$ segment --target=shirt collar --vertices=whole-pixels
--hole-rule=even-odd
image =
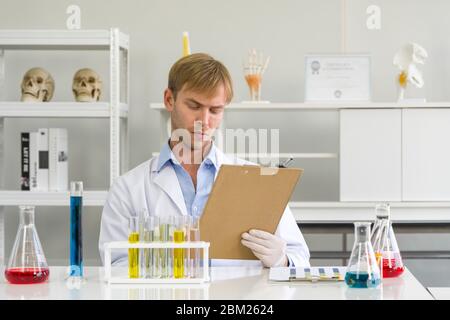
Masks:
[[[164,143],[160,151],[158,164],[157,169],[158,172],[169,162],[176,164],[181,164],[179,162],[174,155],[170,147],[168,142]],[[213,143],[210,150],[207,155],[203,161],[204,165],[213,165],[217,171],[218,167],[216,152],[216,147],[214,143]]]
[[[158,164],[157,169],[158,172],[164,167],[166,163],[170,161],[171,159],[172,152],[169,146],[168,142],[166,143],[164,143],[160,151]]]
[[[217,171],[218,167],[216,152],[216,147],[214,143],[213,142],[210,150],[203,162],[207,165],[213,165]]]

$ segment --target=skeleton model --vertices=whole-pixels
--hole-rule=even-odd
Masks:
[[[419,45],[415,43],[408,43],[399,50],[394,57],[393,64],[399,68],[400,72],[398,76],[397,81],[399,87],[399,91],[398,100],[404,99],[404,93],[408,82],[413,84],[417,87],[422,89],[424,82],[421,71],[417,68],[416,64],[423,64],[428,55],[424,48]]]
[[[270,56],[265,59],[263,58],[263,54],[261,53],[258,54],[256,50],[250,50],[246,61],[244,61],[243,65],[244,75],[250,90],[251,101],[260,101],[261,91],[261,87],[262,77],[267,67],[270,60]]]
[[[75,99],[78,102],[94,102],[99,101],[102,89],[102,82],[98,74],[92,70],[87,68],[85,68],[77,71],[74,76],[72,88]]]
[[[26,72],[23,78],[21,85],[21,101],[26,102],[46,102],[50,101],[53,95],[55,86],[54,81],[51,75],[45,70],[41,68],[32,68]]]

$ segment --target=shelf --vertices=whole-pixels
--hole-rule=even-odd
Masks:
[[[315,159],[333,159],[338,158],[338,153],[282,153],[272,154],[252,153],[246,154],[236,153],[238,154],[232,153],[226,153],[227,156],[236,157],[244,159],[253,158],[263,158],[261,159],[270,158],[287,158],[291,157],[295,159],[308,159],[306,158]],[[158,156],[160,152],[153,152],[151,156]]]
[[[110,118],[110,104],[107,102],[96,102],[92,103],[76,102],[2,102],[0,104],[0,117],[20,118],[35,117],[41,117],[48,118],[54,117],[61,118],[65,117],[72,118]],[[120,117],[125,118],[128,116],[128,105],[122,103],[120,106]]]
[[[260,111],[301,110],[306,111],[311,110],[322,111],[329,110],[333,110],[337,111],[343,109],[381,109],[404,108],[450,108],[450,102],[435,102],[423,103],[425,102],[408,103],[382,102],[378,103],[358,102],[340,103],[318,102],[313,103],[238,103],[233,103],[227,106],[226,105],[226,110],[233,111]],[[166,110],[164,104],[160,103],[150,103],[150,108],[159,111]]]
[[[57,191],[51,192],[42,192],[20,191],[0,191],[0,206],[16,206],[23,205],[46,206],[69,206],[70,196],[70,192]],[[83,205],[88,206],[103,206],[106,200],[108,191],[83,191]]]
[[[290,202],[289,205],[297,222],[302,223],[352,223],[355,221],[375,221],[375,213],[374,209],[377,202]],[[389,202],[391,209],[391,220],[396,223],[433,223],[450,222],[450,202]]]
[[[290,202],[289,206],[295,218],[298,223],[352,223],[355,221],[373,221],[375,218],[374,209],[377,202]],[[450,222],[450,202],[390,202],[391,210],[391,218],[394,223],[427,223]],[[69,191],[65,192],[41,192],[19,191],[0,191],[0,206],[16,206],[23,205],[46,206],[68,206],[70,196]],[[84,191],[83,196],[83,205],[88,206],[97,206],[102,207],[106,200],[108,191]]]
[[[63,49],[72,50],[94,50],[98,49],[109,50],[111,42],[111,30],[0,30],[0,49],[19,50],[31,49],[42,50],[48,50]],[[129,36],[119,32],[119,47],[128,50],[129,46]]]

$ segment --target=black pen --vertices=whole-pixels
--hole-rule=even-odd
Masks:
[[[291,157],[282,163],[277,166],[280,168],[287,168],[288,164],[294,159]]]

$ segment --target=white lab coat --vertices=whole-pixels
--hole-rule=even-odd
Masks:
[[[157,166],[160,157],[156,156],[136,167],[118,178],[110,188],[102,214],[99,241],[99,249],[102,262],[104,262],[104,251],[103,246],[106,242],[115,241],[126,241],[128,237],[129,216],[138,216],[143,209],[147,210],[148,214],[160,215],[187,215],[183,194],[175,172],[172,166],[166,166],[158,173]],[[289,207],[286,207],[275,233],[287,242],[287,255],[296,266],[309,266],[309,250]],[[216,147],[216,163],[219,167],[223,164],[253,164],[241,159],[228,157]],[[226,265],[261,265],[260,260],[212,260],[211,266]],[[112,265],[127,266],[127,250],[112,250]]]

